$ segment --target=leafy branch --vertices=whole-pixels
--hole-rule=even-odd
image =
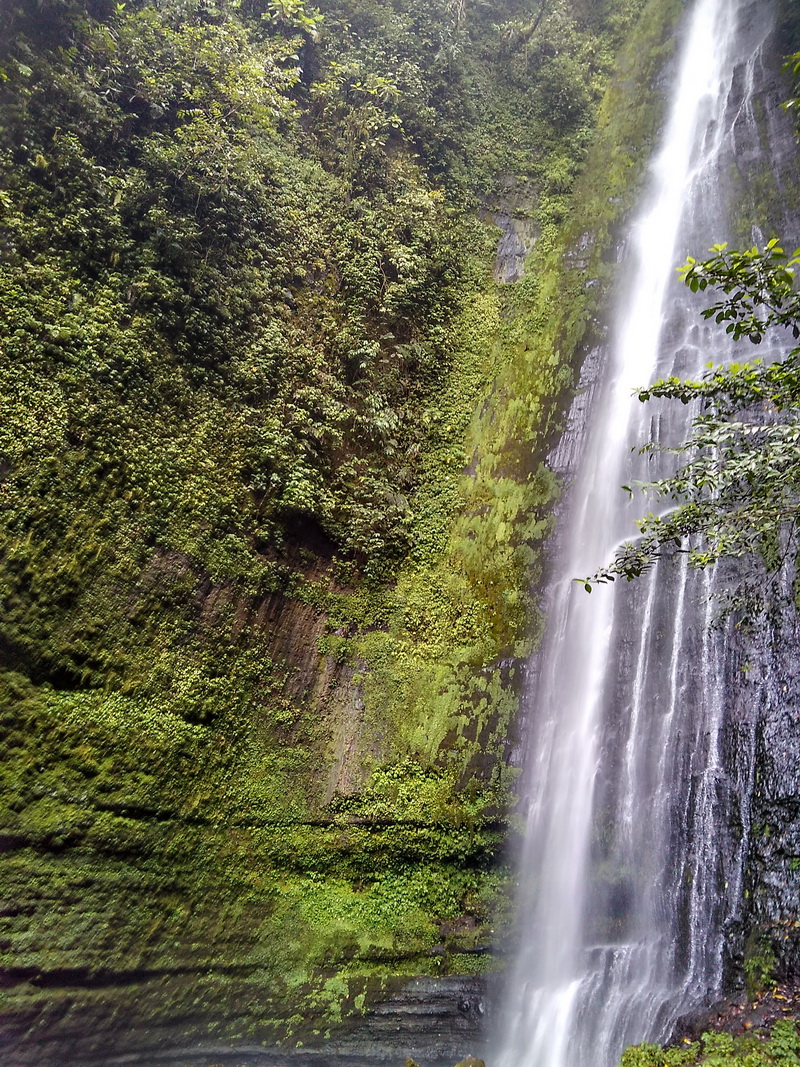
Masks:
[[[638,485],[644,492],[671,505],[659,515],[651,512],[638,521],[641,537],[620,547],[612,562],[582,582],[587,589],[623,577],[629,581],[640,576],[665,554],[686,553],[690,566],[704,568],[725,559],[747,560],[726,597],[730,606],[755,616],[763,610],[776,580],[794,562],[797,551],[797,514],[800,501],[800,422],[796,416],[800,399],[800,347],[793,347],[784,358],[768,363],[759,360],[709,369],[699,380],[663,379],[638,392],[640,401],[662,398],[700,405],[687,440],[672,446],[650,443],[640,448],[641,453],[666,452],[686,458],[673,476]],[[758,346],[767,335],[800,337],[800,295],[794,286],[794,269],[800,261],[800,251],[789,255],[772,239],[763,249],[729,250],[725,244],[712,247],[712,256],[701,263],[690,257],[678,273],[693,292],[715,289],[723,296],[703,313],[705,320],[714,319],[736,340],[747,338]]]

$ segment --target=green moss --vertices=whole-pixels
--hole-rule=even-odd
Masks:
[[[681,1067],[685,1065],[706,1064],[710,1067],[776,1067],[780,1064],[793,1065],[800,1062],[800,1037],[794,1020],[786,1019],[775,1022],[772,1028],[761,1032],[735,1036],[726,1032],[710,1031],[703,1034],[700,1042],[686,1042],[682,1045],[664,1048],[649,1044],[628,1047],[622,1055],[620,1067]]]
[[[776,988],[775,972],[778,961],[769,931],[755,928],[749,932],[745,943],[743,967],[748,998],[753,999],[767,990]]]
[[[599,290],[612,273],[614,229],[629,204],[661,110],[653,85],[679,4],[616,2],[572,16],[558,8],[536,38],[514,2],[458,26],[452,9],[327,2],[323,36],[306,23],[188,2],[180,7],[136,3],[97,19],[48,2],[49,21],[22,3],[3,55],[0,210],[9,236],[0,253],[3,287],[1,387],[17,401],[0,431],[4,501],[0,699],[5,884],[12,904],[0,917],[3,962],[16,978],[10,1016],[24,1029],[32,1020],[89,1019],[99,1047],[116,1031],[122,1003],[129,1027],[287,1044],[319,1042],[415,975],[481,972],[495,965],[488,945],[508,921],[511,877],[502,860],[516,771],[505,762],[518,704],[516,663],[536,642],[543,623],[533,594],[558,486],[545,464],[599,307]],[[521,285],[499,286],[490,277],[496,230],[476,219],[478,194],[491,204],[514,173],[542,233]],[[613,53],[633,23],[637,25],[612,78]]]

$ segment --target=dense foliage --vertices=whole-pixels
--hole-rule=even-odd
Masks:
[[[775,1024],[769,1034],[747,1034],[735,1037],[727,1032],[704,1032],[701,1042],[690,1042],[665,1048],[650,1044],[629,1047],[622,1055],[620,1067],[689,1067],[696,1064],[705,1064],[709,1067],[793,1067],[800,1062],[800,1039],[795,1022],[791,1020],[781,1020]]]
[[[413,974],[471,973],[492,964],[486,943],[501,916],[508,876],[499,860],[510,785],[506,743],[516,704],[515,664],[536,624],[527,592],[556,486],[539,462],[553,438],[576,344],[593,322],[613,224],[631,195],[638,153],[658,123],[659,101],[645,92],[663,63],[679,2],[649,4],[618,81],[600,107],[617,46],[640,14],[640,0],[502,4],[353,0],[216,3],[211,0],[15,0],[0,11],[0,375],[4,408],[0,436],[0,741],[6,885],[16,907],[1,917],[4,968],[14,986],[2,1024],[37,1041],[71,1018],[102,1059],[124,1020],[135,1040],[206,1033],[274,1042],[315,1041]],[[521,217],[538,238],[534,273],[515,290],[492,281],[497,210]],[[570,198],[596,122],[602,131],[602,152],[576,208]]]
[[[471,253],[484,255],[486,236],[463,210],[506,162],[511,148],[487,149],[487,131],[528,129],[528,172],[549,181],[550,211],[575,172],[598,77],[610,65],[609,39],[581,32],[562,6],[532,25],[479,23],[477,55],[461,8],[332,4],[321,14],[295,3],[262,8],[191,1],[96,6],[52,2],[16,5],[4,16],[0,196],[4,230],[2,261],[3,392],[15,400],[4,423],[4,639],[12,661],[59,685],[132,685],[142,627],[161,626],[140,575],[174,552],[196,573],[249,590],[270,591],[285,581],[275,564],[292,546],[324,538],[339,560],[368,575],[390,577],[415,540],[413,492],[425,476],[425,453],[441,444],[439,399],[453,364],[452,320],[478,282]],[[501,50],[506,92],[486,92],[480,49]],[[522,115],[501,119],[523,89],[529,101]]]

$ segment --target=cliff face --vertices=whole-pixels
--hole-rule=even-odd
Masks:
[[[797,726],[794,655],[798,637],[791,592],[786,588],[784,605],[773,604],[775,617],[757,633],[727,632],[731,671],[740,678],[726,720],[724,738],[726,781],[720,785],[729,793],[734,847],[745,839],[742,900],[739,914],[733,916],[728,933],[728,983],[732,995],[743,989],[751,999],[780,981],[795,986],[798,978],[798,940],[795,928],[800,888],[794,852],[798,837],[800,810],[797,769],[800,758],[800,737]],[[769,65],[759,73],[760,84],[755,103],[759,113],[759,142],[742,151],[733,187],[752,190],[741,196],[739,217],[733,220],[738,243],[744,244],[765,231],[781,234],[788,247],[797,245],[800,228],[793,197],[787,194],[797,181],[797,132],[781,105],[788,92],[781,70],[782,56],[794,50],[798,32],[796,12],[784,4],[779,9]]]
[[[527,593],[555,484],[537,464],[559,424],[557,401],[572,378],[568,359],[591,314],[583,288],[588,259],[562,275],[562,227],[592,121],[610,126],[599,100],[620,41],[638,6],[581,4],[531,22],[512,4],[489,20],[457,10],[331,2],[321,11],[292,7],[75,3],[40,8],[23,3],[2,18],[3,390],[13,401],[3,433],[2,674],[4,1044],[13,1063],[113,1062],[113,1057],[197,1059],[315,1048],[332,1062],[374,1062],[402,1050],[429,1060],[454,1060],[474,1046],[484,1017],[483,979],[507,905],[506,835],[518,663],[537,624]],[[487,213],[538,239],[536,276],[512,290],[491,278],[498,233]],[[668,18],[650,14],[645,37],[655,65]],[[629,186],[626,157],[614,188]]]
[[[740,780],[740,832],[748,836],[744,902],[741,924],[731,930],[731,970],[740,988],[743,980],[750,997],[756,997],[777,983],[796,986],[800,975],[800,942],[797,925],[797,904],[800,891],[798,844],[800,829],[800,784],[797,771],[800,755],[800,732],[798,725],[796,672],[793,651],[796,646],[796,624],[787,620],[747,647],[747,658],[739,657],[743,678],[740,699],[733,710],[728,735],[727,755]]]
[[[213,1062],[281,1059],[351,1065],[405,1055],[450,1063],[477,1046],[486,1012],[484,978],[505,925],[510,877],[504,863],[520,665],[540,624],[529,595],[557,486],[540,463],[559,432],[579,348],[596,331],[602,285],[613,274],[615,225],[628,207],[660,115],[659,81],[680,4],[576,3],[533,19],[512,1],[487,15],[458,5],[326,3],[321,12],[298,5],[73,2],[40,8],[24,1],[2,19],[2,378],[11,413],[1,432],[3,516],[0,706],[3,786],[2,1031],[9,1063]],[[536,242],[525,278],[510,285],[530,244]],[[507,235],[498,263],[496,222]]]
[[[3,18],[4,391],[14,402],[3,435],[4,547],[2,557],[3,972],[7,990],[1,1025],[9,1063],[113,1062],[114,1056],[222,1058],[224,1048],[320,1050],[333,1064],[407,1053],[451,1062],[475,1046],[484,1016],[483,979],[504,921],[509,875],[503,864],[518,665],[538,624],[527,595],[555,486],[538,462],[559,427],[558,401],[571,380],[570,357],[590,320],[603,247],[635,172],[629,152],[653,133],[659,106],[642,111],[635,86],[652,82],[673,9],[651,4],[604,104],[614,51],[638,12],[635,4],[578,5],[531,23],[512,5],[489,22],[458,11],[348,4],[312,9],[133,4],[120,9],[76,3],[40,10],[24,3]],[[491,277],[498,233],[486,213],[538,240],[534,273],[513,289]],[[591,121],[604,131],[603,181],[584,182],[581,211],[601,227],[592,252],[563,258],[586,225],[569,205]]]

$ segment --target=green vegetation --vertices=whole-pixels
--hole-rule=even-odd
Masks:
[[[745,942],[744,961],[743,966],[746,992],[749,999],[754,999],[766,991],[774,991],[777,984],[776,977],[778,962],[773,941],[768,932],[757,926],[751,929]]]
[[[557,486],[541,462],[558,429],[580,342],[589,341],[612,260],[614,227],[628,205],[661,112],[655,85],[681,4],[621,0],[538,6],[326,0],[317,11],[298,2],[20,0],[0,14],[0,339],[1,451],[0,672],[4,878],[13,906],[3,913],[3,963],[16,982],[6,1019],[45,1038],[64,1016],[83,1020],[102,1054],[120,1037],[120,999],[131,1031],[307,1043],[321,1040],[414,974],[468,973],[492,965],[487,945],[504,918],[510,879],[500,860],[513,775],[504,756],[516,709],[516,665],[540,626],[530,595]],[[500,287],[490,276],[497,231],[483,219],[500,203],[512,178],[517,206],[540,236],[524,283]]]
[[[785,69],[793,78],[795,87],[795,93],[800,87],[800,52],[797,52],[787,58]],[[784,107],[796,115],[798,107],[800,107],[800,97],[794,95],[784,102]]]
[[[709,1067],[774,1067],[800,1064],[800,1038],[793,1020],[782,1020],[775,1023],[769,1034],[748,1034],[735,1037],[727,1032],[708,1032],[703,1034],[701,1041],[665,1048],[650,1044],[644,1044],[627,1048],[621,1058],[620,1067],[686,1067],[697,1064],[705,1064]]]

